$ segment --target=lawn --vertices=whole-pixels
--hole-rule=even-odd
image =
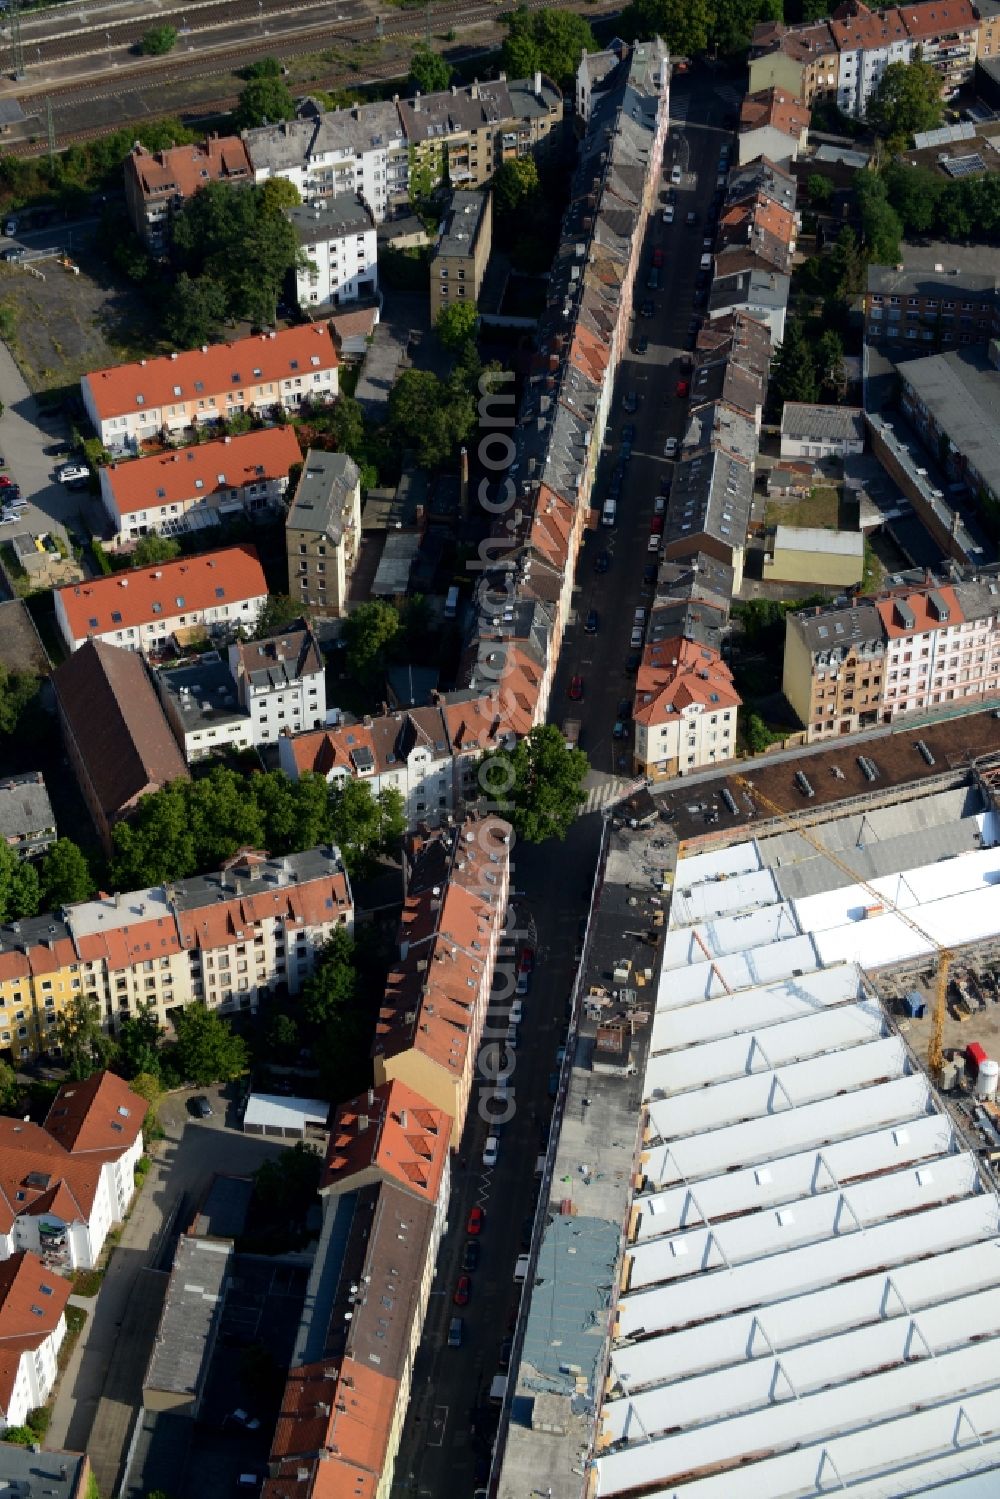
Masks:
[[[806,497],[767,500],[765,512],[765,526],[772,527],[780,524],[800,528],[807,527],[837,529],[840,525],[840,492],[835,486],[815,486]]]

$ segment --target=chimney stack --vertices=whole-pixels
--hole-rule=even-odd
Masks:
[[[362,1114],[358,1116],[358,1133],[360,1134],[366,1132],[369,1124],[369,1116],[366,1114]]]

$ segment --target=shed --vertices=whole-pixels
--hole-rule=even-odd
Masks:
[[[764,581],[771,581],[847,587],[860,583],[864,569],[864,539],[861,533],[809,527],[803,529],[778,524],[775,531],[772,553],[764,556],[763,573]]]
[[[966,1047],[965,1054],[967,1068],[976,1076],[980,1067],[989,1057],[981,1043],[973,1042]]]
[[[248,1099],[243,1121],[243,1133],[279,1138],[303,1140],[325,1135],[330,1108],[329,1103],[324,1100],[252,1093]]]
[[[903,998],[902,1003],[904,1014],[911,1018],[920,1018],[925,1014],[926,1006],[922,996],[916,991],[910,991]]]

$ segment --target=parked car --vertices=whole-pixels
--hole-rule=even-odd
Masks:
[[[654,305],[651,300],[647,299],[641,304],[640,311],[640,316],[644,318],[651,318],[654,314]]]
[[[654,586],[657,580],[658,568],[657,563],[649,563],[644,567],[642,581],[645,586]]]
[[[483,1155],[483,1163],[484,1167],[489,1168],[495,1167],[497,1163],[499,1147],[499,1138],[495,1135],[490,1135],[485,1144]]]
[[[657,552],[660,550],[662,539],[660,535],[654,533],[649,536],[647,546],[648,552]]]
[[[689,381],[681,379],[676,382],[675,391],[676,398],[688,398],[690,388]]]
[[[463,1319],[459,1316],[453,1316],[450,1321],[447,1342],[448,1347],[453,1348],[457,1348],[462,1346],[464,1330],[464,1326]]]
[[[617,716],[624,721],[630,720],[632,716],[632,699],[628,697],[622,699],[618,701]]]
[[[578,674],[571,679],[568,691],[569,698],[574,701],[578,701],[582,699],[584,694],[584,680],[582,676]]]
[[[636,626],[632,628],[630,636],[630,646],[634,648],[640,648],[643,643],[643,628]]]
[[[625,725],[621,720],[617,720],[614,725],[613,732],[613,738],[616,740],[621,740],[627,737],[627,729]],[[559,1074],[553,1074],[557,1079]]]
[[[658,268],[663,267],[665,260],[665,253],[661,245],[654,248],[652,256],[652,265]]]
[[[664,517],[661,515],[653,515],[651,522],[651,534],[661,535],[664,528]]]
[[[196,1118],[205,1119],[212,1117],[214,1112],[208,1099],[202,1095],[190,1098],[188,1107]]]
[[[584,628],[586,633],[591,634],[596,634],[599,627],[599,617],[597,609],[590,609],[587,614]]]
[[[466,1306],[470,1300],[472,1283],[471,1278],[468,1274],[462,1274],[459,1278],[453,1294],[453,1303],[457,1306]]]
[[[559,1071],[554,1071],[549,1074],[547,1086],[548,1097],[553,1100],[557,1097],[559,1085]]]
[[[477,1239],[468,1239],[463,1250],[462,1267],[463,1272],[473,1272],[478,1268],[480,1256],[480,1245]]]
[[[15,236],[18,232],[19,222],[16,217],[9,217],[4,224],[4,234],[9,237]]]
[[[688,227],[694,227],[697,223],[697,214],[691,210],[686,217],[686,223]]]
[[[668,458],[674,458],[678,450],[678,438],[671,436],[666,439],[663,451],[664,456]]]
[[[682,171],[680,165],[675,163],[671,170],[670,179],[671,183],[676,186],[680,184],[682,180]]]
[[[630,444],[634,443],[636,432],[635,423],[629,422],[622,427],[622,441]]]
[[[641,658],[639,652],[631,652],[626,660],[625,669],[628,675],[633,675],[637,674],[641,662]]]
[[[466,1229],[467,1234],[471,1236],[478,1236],[482,1231],[484,1220],[484,1212],[482,1208],[478,1206],[473,1206],[470,1210],[467,1220]]]
[[[648,350],[648,338],[644,335],[642,335],[636,340],[635,351],[637,355],[644,355]]]
[[[67,483],[78,480],[84,480],[89,478],[89,468],[83,464],[70,462],[59,467],[56,471],[56,478],[62,483]]]
[[[663,210],[662,217],[664,224],[668,225],[672,225],[674,221],[675,210],[673,204],[668,203]]]
[[[227,1419],[249,1431],[255,1431],[259,1429],[261,1424],[259,1419],[249,1414],[245,1409],[237,1408],[230,1413]]]
[[[600,551],[595,558],[595,572],[598,574],[604,574],[609,570],[610,564],[610,554],[606,551]]]
[[[655,497],[654,504],[654,515],[664,515],[666,508],[666,497],[661,494]]]

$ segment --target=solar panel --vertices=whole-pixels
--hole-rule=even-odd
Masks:
[[[952,178],[962,178],[986,173],[986,165],[982,157],[977,152],[965,156],[949,158],[941,162],[942,167]]]

